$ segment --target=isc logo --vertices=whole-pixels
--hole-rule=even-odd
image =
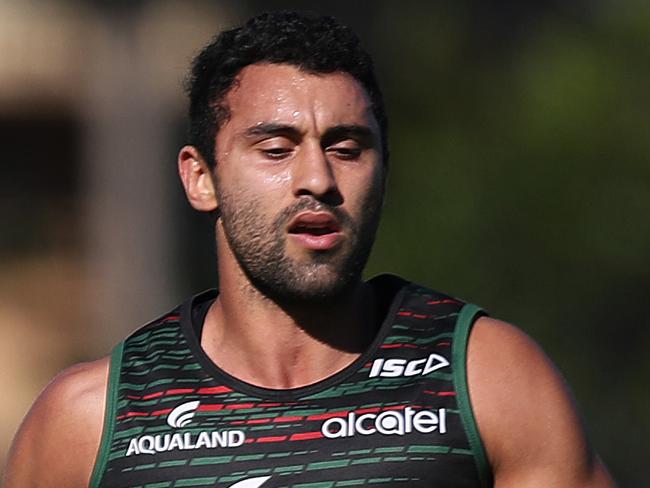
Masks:
[[[449,361],[441,355],[435,354],[430,354],[429,357],[411,360],[396,358],[386,359],[380,358],[373,361],[369,377],[398,377],[402,376],[407,377],[425,375],[450,365]]]

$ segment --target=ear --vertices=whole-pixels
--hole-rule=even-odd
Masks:
[[[178,157],[178,170],[189,202],[193,208],[200,211],[209,212],[215,210],[218,205],[212,175],[210,169],[201,156],[198,150],[193,146],[184,146],[180,151]]]

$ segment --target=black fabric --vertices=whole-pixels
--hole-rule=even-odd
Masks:
[[[467,488],[480,486],[474,457],[458,410],[451,353],[457,316],[464,302],[390,276],[374,280],[384,318],[369,349],[348,367],[322,382],[293,390],[271,390],[250,385],[222,372],[200,348],[200,328],[216,291],[204,293],[136,332],[125,343],[116,407],[115,432],[110,442],[109,462],[100,484],[102,488],[201,486],[249,488],[368,486],[428,488],[433,487]]]

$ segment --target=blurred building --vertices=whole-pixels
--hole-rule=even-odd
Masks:
[[[182,139],[185,107],[182,84],[191,56],[228,22],[234,13],[215,3],[179,1],[135,2],[0,1],[0,137],[3,157],[0,184],[0,214],[3,227],[0,236],[0,388],[14,393],[0,403],[0,459],[4,458],[9,441],[31,401],[56,371],[73,362],[101,356],[129,331],[175,304],[183,290],[176,267],[183,264],[174,251],[188,247],[184,242],[183,228],[173,225],[170,217],[181,210],[174,158]]]

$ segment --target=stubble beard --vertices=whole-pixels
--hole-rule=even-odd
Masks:
[[[367,209],[356,222],[345,210],[319,201],[310,196],[301,197],[296,203],[285,209],[269,223],[262,201],[255,196],[242,194],[232,195],[219,190],[220,214],[226,239],[241,269],[252,285],[266,297],[277,302],[289,304],[310,302],[317,303],[333,302],[343,296],[359,283],[374,241],[382,205],[383,189],[377,188],[370,192],[362,208]],[[302,211],[329,211],[338,219],[341,229],[345,231],[345,241],[334,249],[325,251],[311,251],[306,259],[298,260],[287,255],[287,227],[291,219]]]

